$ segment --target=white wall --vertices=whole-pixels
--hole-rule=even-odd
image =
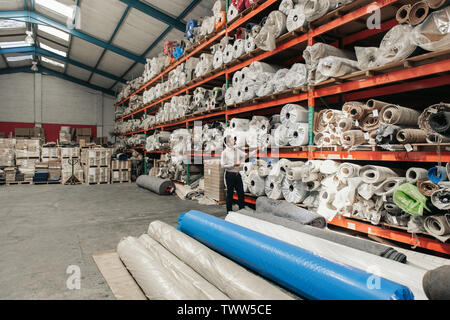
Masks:
[[[112,130],[114,121],[114,98],[101,92],[49,75],[19,73],[0,76],[0,122],[26,122],[39,124],[43,123],[62,124],[97,125],[97,136],[108,136],[108,132]]]

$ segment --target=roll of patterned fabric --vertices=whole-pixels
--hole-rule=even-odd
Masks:
[[[420,113],[413,109],[403,107],[396,105],[387,105],[383,107],[380,113],[380,122],[385,124],[389,124],[411,126],[417,126]]]

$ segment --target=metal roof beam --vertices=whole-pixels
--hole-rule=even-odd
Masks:
[[[186,26],[180,19],[174,18],[156,8],[137,0],[119,0],[122,2],[158,20],[183,32],[186,30]]]
[[[0,18],[11,19],[15,19],[26,22],[45,25],[53,27],[86,41],[98,46],[116,53],[134,61],[145,64],[145,59],[135,54],[130,52],[107,43],[94,37],[75,29],[68,28],[67,26],[61,23],[55,21],[45,16],[35,12],[31,11],[22,10],[20,11],[0,11]]]
[[[41,66],[38,67],[39,71],[38,72],[45,75],[46,74],[54,76],[86,87],[91,89],[105,93],[114,97],[116,95],[113,91],[91,84],[81,80],[55,71]],[[13,68],[0,70],[0,75],[6,74],[21,73],[36,73],[28,67],[24,68]]]

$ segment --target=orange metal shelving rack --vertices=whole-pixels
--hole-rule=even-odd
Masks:
[[[404,65],[395,64],[360,73],[358,77],[350,75],[328,83],[310,87],[305,91],[300,88],[284,95],[274,94],[272,99],[254,99],[253,101],[231,106],[199,115],[191,115],[183,119],[160,124],[146,130],[140,130],[123,134],[121,136],[144,134],[156,130],[163,130],[191,126],[194,121],[203,120],[209,121],[214,119],[227,120],[234,116],[241,115],[245,116],[254,112],[270,112],[288,103],[307,103],[311,114],[314,115],[314,108],[325,103],[332,104],[341,101],[359,100],[435,87],[450,85],[450,50],[442,52],[431,53],[409,59]],[[320,37],[330,31],[362,19],[372,13],[370,9],[375,5],[382,10],[390,6],[399,6],[399,0],[357,0],[352,3],[354,10],[346,10],[347,6],[329,14],[324,24],[315,27],[314,24],[308,31],[300,30],[284,35],[277,40],[277,48],[269,53],[258,49],[200,78],[194,80],[183,87],[176,89],[135,111],[115,120],[122,121],[144,112],[154,113],[161,104],[175,96],[189,92],[199,86],[218,79],[230,79],[230,75],[256,61],[262,61],[289,50],[304,50],[297,48],[313,44],[316,38]],[[428,151],[323,151],[317,148],[306,151],[294,151],[279,149],[276,154],[281,158],[298,159],[328,159],[352,161],[364,161],[439,162],[450,162],[450,151],[443,149],[440,153]],[[336,218],[328,223],[341,227],[444,253],[450,254],[450,244],[443,244],[436,240],[420,236],[414,237],[402,230],[388,229],[365,222],[346,218]],[[231,33],[253,17],[281,1],[279,0],[267,0],[239,19],[234,21],[224,29],[215,34],[190,51],[160,74],[116,105],[121,105],[131,97],[155,84],[177,66],[192,56],[197,55],[208,48],[226,34]],[[332,44],[345,46],[374,35],[385,32],[398,23],[392,17],[383,22],[380,29],[362,30],[348,35]],[[297,62],[301,59],[301,55],[288,60],[292,63]],[[254,204],[255,198],[246,196],[246,202]],[[193,152],[190,156],[202,156],[206,154]],[[207,156],[218,157],[219,153]],[[310,117],[310,126],[314,118]],[[146,153],[157,153],[158,150]],[[271,156],[270,151],[267,156]]]

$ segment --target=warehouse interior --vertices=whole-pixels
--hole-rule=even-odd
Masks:
[[[0,221],[0,300],[170,300],[175,301],[224,300],[450,300],[450,0],[12,0],[0,2]]]

